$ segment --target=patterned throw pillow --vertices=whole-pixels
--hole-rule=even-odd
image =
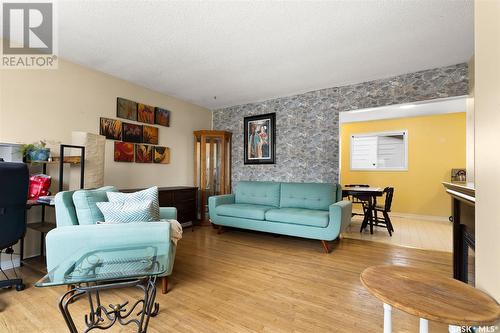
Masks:
[[[159,200],[158,187],[155,186],[141,191],[131,193],[113,192],[107,192],[109,202],[120,203],[136,201],[152,201],[153,207],[153,221],[159,221],[160,219],[159,204]]]
[[[147,201],[114,202],[100,202],[96,204],[103,214],[105,223],[119,223],[142,222],[150,222],[155,221],[154,208],[153,201],[149,200]]]

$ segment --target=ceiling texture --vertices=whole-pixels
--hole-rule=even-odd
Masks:
[[[59,54],[62,58],[191,102],[212,109],[292,95],[313,90],[361,82],[468,61],[473,54],[473,2],[461,0],[374,1],[213,1],[61,1],[57,3]]]

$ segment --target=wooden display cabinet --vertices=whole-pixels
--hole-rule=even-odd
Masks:
[[[194,186],[199,188],[197,216],[203,224],[208,222],[208,197],[211,196],[231,193],[231,147],[232,133],[226,131],[206,130],[194,131]]]

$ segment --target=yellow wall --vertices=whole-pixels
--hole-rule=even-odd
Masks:
[[[341,184],[368,184],[372,186],[382,187],[391,186],[395,188],[392,211],[400,213],[446,217],[450,215],[450,197],[445,193],[441,182],[450,180],[451,168],[464,168],[466,161],[466,113],[453,113],[448,114],[383,120],[341,124]],[[408,171],[350,171],[350,135],[354,134],[400,130],[408,130]]]

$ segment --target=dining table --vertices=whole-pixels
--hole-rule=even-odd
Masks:
[[[383,197],[384,189],[380,187],[359,187],[355,186],[353,187],[346,187],[342,189],[342,193],[343,197],[355,197],[364,202],[364,217],[360,230],[361,233],[369,224],[370,226],[370,233],[373,234],[374,216],[374,210],[377,203],[377,197]]]

